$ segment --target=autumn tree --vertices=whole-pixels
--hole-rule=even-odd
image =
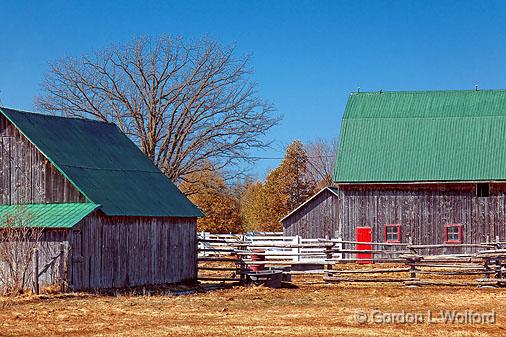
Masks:
[[[34,101],[39,108],[50,113],[90,118],[114,123],[137,143],[142,151],[172,180],[178,183],[187,181],[201,170],[205,161],[211,161],[213,170],[227,173],[227,177],[236,175],[252,160],[248,155],[249,150],[268,147],[265,134],[280,119],[273,113],[273,106],[258,96],[247,56],[237,57],[234,47],[225,47],[206,38],[192,43],[169,35],[157,39],[149,38],[140,38],[123,45],[113,46],[79,58],[64,58],[52,64],[42,83],[43,94]]]
[[[305,201],[309,197],[312,195],[314,188],[312,181],[308,178],[308,159],[303,144],[299,141],[294,141],[288,147],[282,163],[268,174],[264,184],[259,184],[251,186],[245,194],[245,198],[249,198],[248,207],[245,216],[249,227],[255,227],[256,230],[267,231],[278,231],[282,230],[279,220],[285,215]],[[243,205],[246,203],[243,198]]]
[[[209,169],[192,173],[190,178],[198,183],[183,182],[180,189],[185,193],[188,189],[197,190],[188,197],[204,212],[205,217],[198,219],[197,224],[198,231],[206,231],[214,233],[238,233],[243,231],[240,210],[240,201],[231,188],[227,184],[223,176],[219,174],[219,171]],[[210,166],[209,162],[206,166]]]
[[[318,139],[312,142],[305,144],[305,150],[307,154],[308,162],[308,178],[314,186],[315,184],[317,191],[327,186],[331,186],[333,182],[333,172],[337,154],[338,144],[337,139],[334,138],[329,141],[322,139]]]
[[[248,183],[246,187],[243,194],[241,196],[240,202],[241,216],[241,220],[245,231],[252,231],[259,230],[262,226],[263,217],[262,214],[264,205],[262,200],[263,196],[263,186],[262,182],[258,181]]]

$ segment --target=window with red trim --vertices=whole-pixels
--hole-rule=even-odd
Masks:
[[[449,225],[445,225],[445,243],[462,243],[463,241],[462,224],[447,224]]]
[[[401,225],[399,224],[388,224],[384,226],[384,238],[385,242],[390,243],[400,243],[401,241],[401,231],[400,233]]]

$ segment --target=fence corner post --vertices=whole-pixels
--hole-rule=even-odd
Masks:
[[[37,295],[39,295],[40,291],[39,286],[39,253],[38,248],[34,248],[33,251],[33,255],[32,259],[33,265],[33,272],[32,270],[33,276],[33,292]]]

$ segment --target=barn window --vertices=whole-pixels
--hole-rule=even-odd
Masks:
[[[489,195],[489,184],[487,183],[477,183],[476,186],[476,196],[479,197],[488,197]]]
[[[389,224],[384,226],[384,236],[385,242],[398,243],[401,241],[400,228],[400,224]]]
[[[462,243],[462,225],[460,224],[450,224],[445,226],[445,242],[448,243]]]

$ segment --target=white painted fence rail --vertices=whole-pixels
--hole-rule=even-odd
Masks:
[[[312,244],[316,246],[322,241],[319,239],[305,239],[298,236],[283,236],[283,232],[250,232],[243,234],[212,234],[208,232],[198,232],[199,246],[199,257],[220,256],[226,255],[233,252],[241,254],[241,246],[244,250],[251,249],[259,249],[264,250],[265,261],[285,261],[289,259],[293,262],[307,263],[324,264],[327,258],[325,251],[325,247],[303,247]],[[342,253],[334,253],[332,259],[338,259],[342,258]],[[340,244],[336,243],[335,248],[341,248]],[[293,247],[283,248],[283,244]]]

